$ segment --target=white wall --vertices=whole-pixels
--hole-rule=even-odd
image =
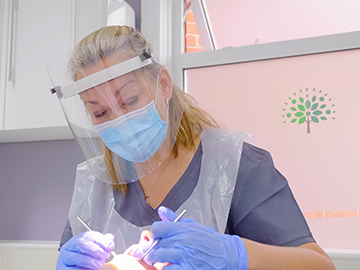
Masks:
[[[56,263],[58,255],[58,242],[24,242],[16,241],[8,242],[0,241],[0,270],[19,270],[23,269],[30,270],[48,270],[56,268]]]

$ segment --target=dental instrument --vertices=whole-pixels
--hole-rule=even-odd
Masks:
[[[138,260],[139,261],[143,260],[143,259],[156,245],[161,239],[159,238],[154,241],[154,242],[149,248]],[[183,212],[179,214],[179,215],[174,221],[175,224],[186,212],[186,208],[184,211],[183,209]]]
[[[88,231],[92,231],[92,229],[88,226],[84,220],[82,220],[78,215],[77,218]],[[114,257],[117,255],[114,251],[111,251],[111,255]]]

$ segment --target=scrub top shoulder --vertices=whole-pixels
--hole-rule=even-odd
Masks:
[[[243,148],[240,165],[227,223],[226,233],[233,234],[262,243],[281,246],[297,246],[314,241],[313,237],[288,185],[287,181],[274,166],[270,153],[245,142]],[[126,220],[137,226],[147,226],[160,219],[156,210],[149,206],[145,201],[139,181],[128,184],[128,192],[126,196],[114,189],[115,210]],[[169,193],[161,204],[175,211],[188,199],[196,187],[200,173],[202,153],[201,142],[196,152],[186,171]],[[60,244],[61,246],[72,237],[69,221],[64,230]]]

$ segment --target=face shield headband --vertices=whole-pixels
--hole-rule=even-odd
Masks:
[[[110,80],[125,74],[149,65],[153,63],[152,56],[148,51],[149,50],[144,50],[143,53],[138,56],[125,61],[83,78],[71,84],[64,87],[60,86],[56,86],[50,90],[52,94],[56,93],[59,98],[68,98],[87,90],[91,88],[106,82]]]

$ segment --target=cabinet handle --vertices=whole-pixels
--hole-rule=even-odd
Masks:
[[[19,5],[19,0],[13,0],[12,3],[11,25],[11,37],[10,54],[9,81],[15,83],[15,63],[16,57],[15,59],[16,53],[16,39],[17,21]]]

